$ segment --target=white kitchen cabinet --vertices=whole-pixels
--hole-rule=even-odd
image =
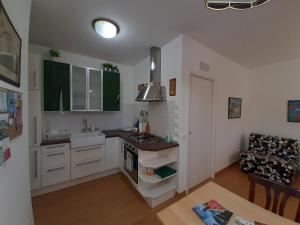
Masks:
[[[106,147],[103,143],[102,145],[86,146],[87,147],[76,148],[72,148],[71,151],[71,179],[74,179],[82,177],[87,176],[104,171],[105,169],[105,155]]]
[[[40,90],[29,90],[29,112],[28,116],[29,130],[29,146],[32,147],[36,146],[40,146],[41,141],[42,137],[41,117],[41,94]]]
[[[29,67],[28,82],[29,90],[40,90],[41,86],[41,56],[37,54],[33,53],[30,53],[29,56]]]
[[[35,190],[40,188],[41,186],[41,147],[31,147],[29,151],[30,157],[29,155],[30,163],[30,176],[31,186],[31,190]]]
[[[46,187],[47,186],[56,184],[70,180],[70,146],[69,142],[64,144],[53,145],[43,146],[42,149],[42,187]]]
[[[109,170],[111,169],[118,168],[120,163],[119,161],[121,145],[120,138],[116,137],[112,137],[114,138],[108,138],[106,139],[106,143],[105,162],[105,170]]]
[[[80,162],[72,162],[71,167],[71,179],[74,179],[82,177],[87,176],[104,171],[105,164],[104,161],[104,157],[100,157],[102,158],[96,158],[91,160],[91,159]]]

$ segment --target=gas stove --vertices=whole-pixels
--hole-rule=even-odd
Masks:
[[[128,137],[128,139],[132,141],[140,144],[144,144],[155,143],[161,141],[161,138],[150,134],[133,134]]]

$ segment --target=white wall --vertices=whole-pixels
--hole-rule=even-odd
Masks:
[[[183,40],[183,68],[182,91],[182,120],[180,124],[182,124],[181,130],[182,130],[183,145],[187,147],[187,141],[186,137],[188,133],[189,117],[188,113],[189,105],[189,79],[191,74],[203,76],[214,80],[214,85],[215,125],[215,155],[214,170],[218,171],[229,165],[238,159],[239,155],[239,152],[245,148],[245,142],[248,135],[247,131],[247,104],[248,82],[248,70],[240,65],[217,53],[198,42],[184,35]],[[243,99],[242,116],[240,119],[228,119],[228,97],[239,97]],[[210,72],[205,72],[200,70],[200,61],[207,63],[210,67]]]
[[[141,108],[145,108],[149,110],[150,116],[150,123],[153,134],[164,135],[170,133],[175,136],[180,145],[179,150],[179,184],[178,191],[181,192],[186,189],[187,179],[188,130],[189,120],[189,78],[191,74],[201,75],[210,78],[214,79],[214,89],[216,112],[215,118],[216,126],[216,140],[215,171],[220,170],[238,159],[239,152],[245,148],[245,138],[248,134],[246,109],[247,103],[248,81],[248,70],[234,62],[204,46],[200,43],[184,35],[181,35],[168,44],[162,47],[162,85],[167,86],[168,102],[156,103],[142,104]],[[228,97],[241,97],[243,100],[242,115],[241,119],[228,120]],[[149,83],[149,72],[150,74],[149,57],[139,63],[134,67],[134,71],[136,78],[136,85],[143,83]],[[169,97],[169,79],[177,78],[177,97]],[[207,73],[200,70],[200,61],[207,62],[210,66],[210,72]]]
[[[43,125],[44,131],[51,128],[70,128],[73,132],[77,132],[82,129],[82,119],[87,118],[89,127],[95,124],[97,128],[103,129],[114,129],[128,127],[132,127],[134,118],[136,114],[136,104],[134,101],[135,97],[135,84],[133,68],[129,66],[118,64],[121,76],[121,95],[120,99],[121,107],[121,112],[110,112],[88,113],[66,113],[63,115],[57,112],[45,112],[43,118]],[[102,63],[107,62],[107,61],[64,51],[61,51],[61,56],[58,61],[71,64],[76,66],[96,68],[100,69]],[[50,59],[48,54],[49,48],[47,47],[35,45],[30,45],[30,52],[36,53],[41,55],[43,59]]]
[[[288,100],[300,100],[300,77],[299,73],[300,69],[300,59],[295,59],[295,60],[278,63],[251,70],[249,77],[249,132],[255,132],[283,137],[294,138],[300,140],[300,124],[287,122],[287,104]]]
[[[11,20],[22,39],[21,74],[21,87],[17,88],[4,82],[0,81],[0,87],[22,92],[23,94],[23,134],[15,139],[11,141],[12,158],[2,167],[0,169],[0,225],[22,225],[33,224],[31,202],[29,178],[29,167],[28,136],[28,90],[28,37],[31,0],[4,0],[2,1]]]

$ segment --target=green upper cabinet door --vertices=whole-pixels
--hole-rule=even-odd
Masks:
[[[70,65],[68,64],[57,62],[45,60],[44,61],[44,111],[60,111],[60,99],[62,98],[62,106],[63,111],[70,111]]]
[[[120,74],[118,73],[103,71],[103,111],[120,111]]]

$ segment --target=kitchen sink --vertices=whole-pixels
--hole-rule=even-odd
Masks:
[[[98,145],[105,144],[105,134],[100,131],[96,131],[94,132],[75,133],[72,133],[71,136],[71,148],[80,148],[85,147]]]

